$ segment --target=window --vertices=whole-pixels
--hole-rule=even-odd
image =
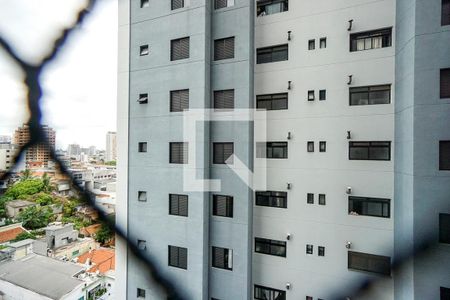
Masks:
[[[262,48],[257,49],[257,64],[269,63],[274,62],[284,61],[288,60],[288,46],[286,43],[285,45],[281,45]]]
[[[140,56],[144,56],[149,54],[149,46],[147,45],[143,45],[141,46],[140,47]]]
[[[258,142],[256,146],[257,146],[257,158],[279,159],[287,159],[288,157],[288,143],[286,142]]]
[[[233,109],[234,107],[234,101],[235,93],[233,89],[228,90],[214,91],[214,108],[217,109]]]
[[[232,270],[232,250],[224,248],[214,247],[212,247],[212,266],[216,268],[219,268],[228,270]]]
[[[313,90],[309,90],[308,93],[308,101],[314,101],[315,99],[315,91]]]
[[[306,247],[306,254],[313,254],[313,245],[309,244],[307,244]]]
[[[145,191],[138,191],[138,201],[145,202],[147,201],[147,192]]]
[[[172,246],[168,245],[168,265],[174,267],[185,269],[187,269],[188,250],[189,249],[180,247]]]
[[[439,144],[439,170],[450,170],[450,141],[440,141]]]
[[[311,296],[306,296],[306,300],[313,300],[313,297]]]
[[[228,37],[230,38],[226,38],[215,40],[214,43],[214,59],[215,61],[219,60],[230,59],[234,58],[235,44],[235,38],[233,37]]]
[[[450,244],[450,214],[446,214],[442,213],[440,214],[439,215],[439,242],[442,243]]]
[[[233,161],[230,157],[233,155],[234,151],[234,144],[232,143],[213,143],[213,163],[216,164],[226,164],[226,161],[229,159],[228,163],[232,165]]]
[[[320,38],[320,43],[319,45],[321,49],[324,48],[328,47],[327,46],[327,39],[325,38]]]
[[[449,300],[450,298],[450,288],[440,287],[440,300]]]
[[[169,194],[169,214],[172,215],[182,216],[187,217],[188,215],[188,195],[173,194]]]
[[[185,110],[189,109],[189,92],[188,88],[183,90],[179,90],[171,91],[170,94],[170,112],[182,112]]]
[[[349,142],[349,160],[382,160],[389,161],[391,157],[391,142],[385,141],[378,142]]]
[[[140,2],[140,6],[141,8],[148,7],[149,7],[149,0],[141,0]]]
[[[281,93],[277,94],[273,94],[261,95],[256,96],[256,103],[257,109],[276,110],[281,110],[288,109],[288,93]]]
[[[262,16],[274,14],[283,12],[288,11],[288,0],[258,0],[257,3],[257,17]]]
[[[312,193],[307,193],[307,203],[310,204],[314,204],[314,194]]]
[[[137,298],[145,298],[145,290],[140,288],[137,288]]]
[[[189,58],[189,44],[190,40],[188,36],[184,38],[176,39],[171,41],[171,61],[185,59]]]
[[[319,144],[319,152],[326,152],[326,141],[320,141]]]
[[[326,100],[326,90],[319,90],[319,100],[322,101]]]
[[[450,68],[448,69],[441,69],[440,72],[440,98],[450,98]]]
[[[213,195],[213,215],[216,216],[228,217],[232,218],[233,216],[233,197],[229,196],[217,195]]]
[[[315,39],[312,39],[308,41],[308,50],[315,50]]]
[[[144,240],[139,240],[138,238],[137,242],[137,246],[139,250],[146,250],[146,241]]]
[[[441,21],[441,26],[450,25],[450,0],[442,0],[442,8]]]
[[[318,256],[325,256],[325,247],[321,246],[318,246]]]
[[[318,199],[318,204],[321,205],[326,205],[326,195],[324,194],[319,194]]]
[[[171,9],[173,10],[177,9],[185,7],[184,6],[184,0],[171,0]]]
[[[312,141],[308,141],[307,144],[307,152],[314,152],[314,142]]]
[[[138,100],[139,104],[144,104],[148,103],[148,94],[146,93],[142,94],[139,94],[139,96]]]
[[[348,268],[350,269],[371,272],[386,275],[390,275],[391,273],[390,257],[384,256],[375,255],[363,253],[358,252],[348,251]]]
[[[349,92],[350,98],[350,106],[365,105],[390,104],[391,100],[391,85],[379,85],[377,86],[372,86],[358,87],[350,88]]]
[[[257,191],[256,193],[255,191],[256,205],[259,206],[263,206],[281,208],[287,208],[287,192],[269,191]]]
[[[348,211],[350,215],[359,215],[377,217],[390,218],[390,199],[377,198],[361,197],[349,196],[348,200],[349,204]]]
[[[187,164],[188,162],[188,143],[186,142],[171,142],[170,145],[170,155],[169,162],[173,164]]]
[[[229,7],[234,5],[234,0],[215,0],[215,7],[216,11],[218,9]]]
[[[357,33],[350,35],[350,52],[358,51],[389,47],[392,45],[392,28],[381,29],[372,31]]]
[[[261,238],[255,238],[255,252],[265,254],[283,257],[286,257],[286,242],[280,241]]]
[[[286,292],[284,291],[271,288],[258,285],[254,285],[254,299],[259,300],[286,300]]]
[[[142,153],[147,152],[147,142],[139,142],[138,145],[138,152]]]

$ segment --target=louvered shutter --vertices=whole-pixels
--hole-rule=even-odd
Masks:
[[[187,163],[188,159],[188,144],[183,142],[173,142],[175,143],[170,143],[170,163],[182,164]]]
[[[171,194],[169,200],[170,198],[169,208],[171,216],[172,215],[178,215],[179,207],[178,202],[178,195],[175,195]]]
[[[442,13],[441,24],[442,26],[449,25],[450,25],[450,0],[443,0],[442,3]]]
[[[226,197],[224,196],[216,195],[215,198],[215,214],[219,216],[226,216]]]
[[[173,246],[169,246],[169,265],[172,266],[178,266],[178,247]]]
[[[180,268],[187,269],[188,252],[187,248],[180,248],[182,247],[178,248],[178,265]]]
[[[173,10],[177,9],[185,7],[184,6],[184,0],[172,0],[172,5],[171,9]]]
[[[233,109],[234,107],[234,90],[225,90],[221,91],[215,91],[214,94],[214,108],[219,109]]]
[[[172,61],[189,58],[189,37],[185,37],[187,38],[183,38],[171,41],[171,59]]]
[[[179,195],[178,200],[179,200],[178,205],[179,210],[178,213],[181,216],[188,216],[188,196],[186,195]]]
[[[215,0],[215,9],[219,9],[227,7],[227,0]]]
[[[439,169],[442,170],[450,170],[450,141],[440,141],[439,154]]]
[[[213,247],[213,266],[219,268],[225,268],[225,249],[221,248]]]
[[[171,91],[170,100],[170,111],[173,112],[181,112],[185,110],[189,109],[189,90],[187,89],[185,90]]]
[[[229,37],[231,38],[220,39],[215,41],[214,44],[214,60],[218,60],[229,59],[234,58],[234,48],[235,46],[234,37]]]
[[[442,69],[440,73],[440,98],[450,98],[450,69]]]
[[[234,146],[233,148],[233,143],[225,143],[224,146],[224,162],[233,154]],[[229,163],[233,163],[233,161],[234,160],[230,159]]]

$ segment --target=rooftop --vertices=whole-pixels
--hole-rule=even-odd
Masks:
[[[6,205],[14,208],[18,208],[28,206],[35,205],[35,203],[33,202],[28,201],[24,200],[12,200],[7,202]]]
[[[4,230],[0,230],[0,243],[4,243],[10,241],[14,239],[21,233],[26,231],[24,228],[20,226],[20,223],[19,226],[11,228],[8,228]]]
[[[52,299],[59,299],[73,290],[81,284],[83,284],[82,280],[72,277],[83,270],[83,267],[66,262],[62,262],[48,257],[37,255],[31,255],[19,260],[11,261],[0,264],[0,280],[6,281],[26,289],[48,297]]]
[[[89,259],[93,266],[87,271],[93,273],[98,271],[102,274],[115,269],[115,251],[112,249],[108,249],[103,248],[99,249],[96,249],[86,253],[78,257],[78,263],[85,264]]]

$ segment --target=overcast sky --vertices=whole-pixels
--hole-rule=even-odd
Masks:
[[[56,60],[46,69],[42,80],[44,92],[43,102],[44,106],[44,122],[55,129],[57,148],[66,148],[68,144],[77,143],[85,147],[93,145],[101,149],[105,149],[106,135],[107,131],[116,131],[116,125],[117,13],[117,0],[100,0],[93,13],[89,15],[84,24],[72,36]],[[72,23],[77,9],[84,0],[0,0],[0,34],[10,42],[22,57],[30,61],[36,61],[49,51],[48,44],[54,40],[58,32],[57,28]],[[0,135],[12,135],[15,128],[21,125],[27,118],[25,106],[25,90],[22,83],[23,76],[13,62],[0,49]]]

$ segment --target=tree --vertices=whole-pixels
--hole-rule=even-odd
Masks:
[[[26,198],[26,200],[32,201],[42,206],[53,204],[54,200],[52,196],[46,193],[42,192],[35,194]]]
[[[22,222],[24,227],[28,229],[36,229],[44,227],[48,225],[53,218],[53,214],[51,209],[47,207],[31,206],[22,211],[18,216],[18,220]]]
[[[6,217],[6,207],[5,209],[6,202],[13,200],[13,198],[8,196],[0,196],[0,217]]]
[[[114,234],[114,231],[111,231],[107,224],[103,222],[101,227],[95,235],[95,240],[100,243],[103,244],[104,244],[113,238]]]
[[[52,191],[51,180],[47,173],[44,173],[42,177],[43,186],[42,190],[45,192],[50,192]]]
[[[116,166],[116,161],[108,161],[104,163],[106,164],[104,165]]]
[[[25,169],[22,173],[22,177],[21,175],[20,180],[24,181],[30,179],[31,177],[31,173],[30,169]]]
[[[15,242],[27,239],[36,239],[36,237],[33,233],[27,232],[23,232],[19,234],[18,234],[14,240],[12,241]]]
[[[44,185],[41,179],[25,179],[27,180],[22,180],[18,182],[12,186],[8,188],[4,195],[12,197],[15,199],[18,199],[41,192],[43,189]]]

